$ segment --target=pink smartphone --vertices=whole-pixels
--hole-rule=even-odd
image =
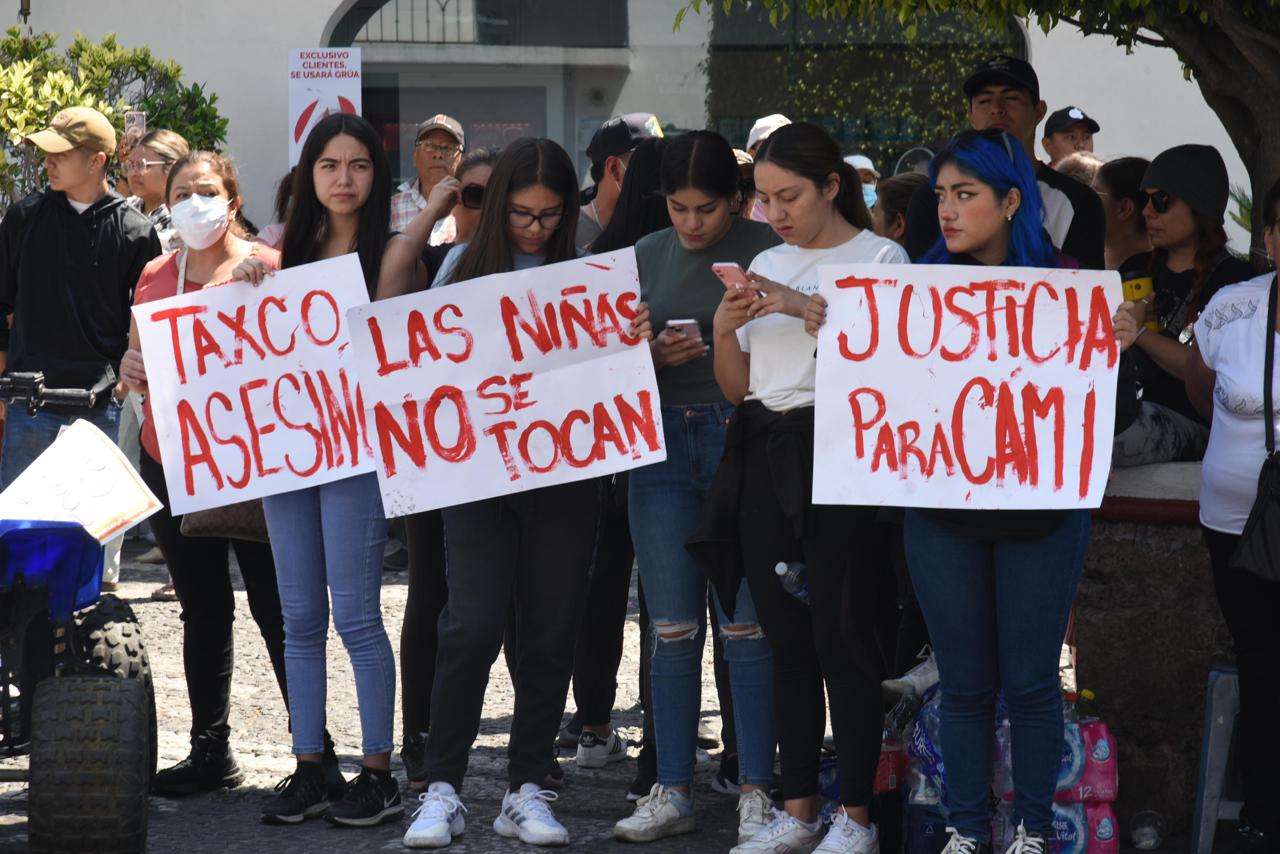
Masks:
[[[682,333],[688,338],[697,340],[701,340],[702,336],[699,323],[696,319],[672,319],[667,321],[666,328],[670,330],[674,330]]]
[[[750,281],[739,264],[735,262],[718,262],[711,265],[712,272],[718,277],[727,288],[750,289]]]

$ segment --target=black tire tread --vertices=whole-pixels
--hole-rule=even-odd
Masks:
[[[98,676],[70,676],[45,679],[36,687],[32,727],[28,833],[31,852],[126,854],[145,851],[151,759],[147,725],[148,693],[141,681]]]
[[[154,690],[148,654],[136,616],[129,604],[111,593],[101,597],[97,605],[78,616],[77,621],[82,646],[90,664],[101,667],[120,677],[140,680],[146,689],[150,749],[152,760],[150,774],[154,777],[158,755]]]

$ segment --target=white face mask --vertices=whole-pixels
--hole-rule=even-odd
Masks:
[[[223,197],[194,195],[173,206],[170,211],[171,223],[186,246],[198,250],[207,248],[217,242],[227,230],[229,221],[229,201]]]

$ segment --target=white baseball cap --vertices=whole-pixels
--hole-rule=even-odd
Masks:
[[[746,148],[749,152],[757,143],[762,141],[779,128],[791,124],[791,120],[781,114],[771,114],[757,120],[753,125],[748,135]]]
[[[882,176],[876,168],[870,158],[864,155],[858,154],[845,157],[844,161],[856,170],[865,170],[869,171],[878,179]]]

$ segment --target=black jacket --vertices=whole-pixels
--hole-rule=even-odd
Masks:
[[[8,350],[8,371],[44,371],[49,388],[90,388],[110,369],[116,371],[127,346],[133,290],[146,263],[161,253],[161,245],[150,219],[112,191],[79,215],[61,192],[45,188],[10,206],[0,223],[0,312],[13,314],[11,330],[0,323],[0,349]]]

